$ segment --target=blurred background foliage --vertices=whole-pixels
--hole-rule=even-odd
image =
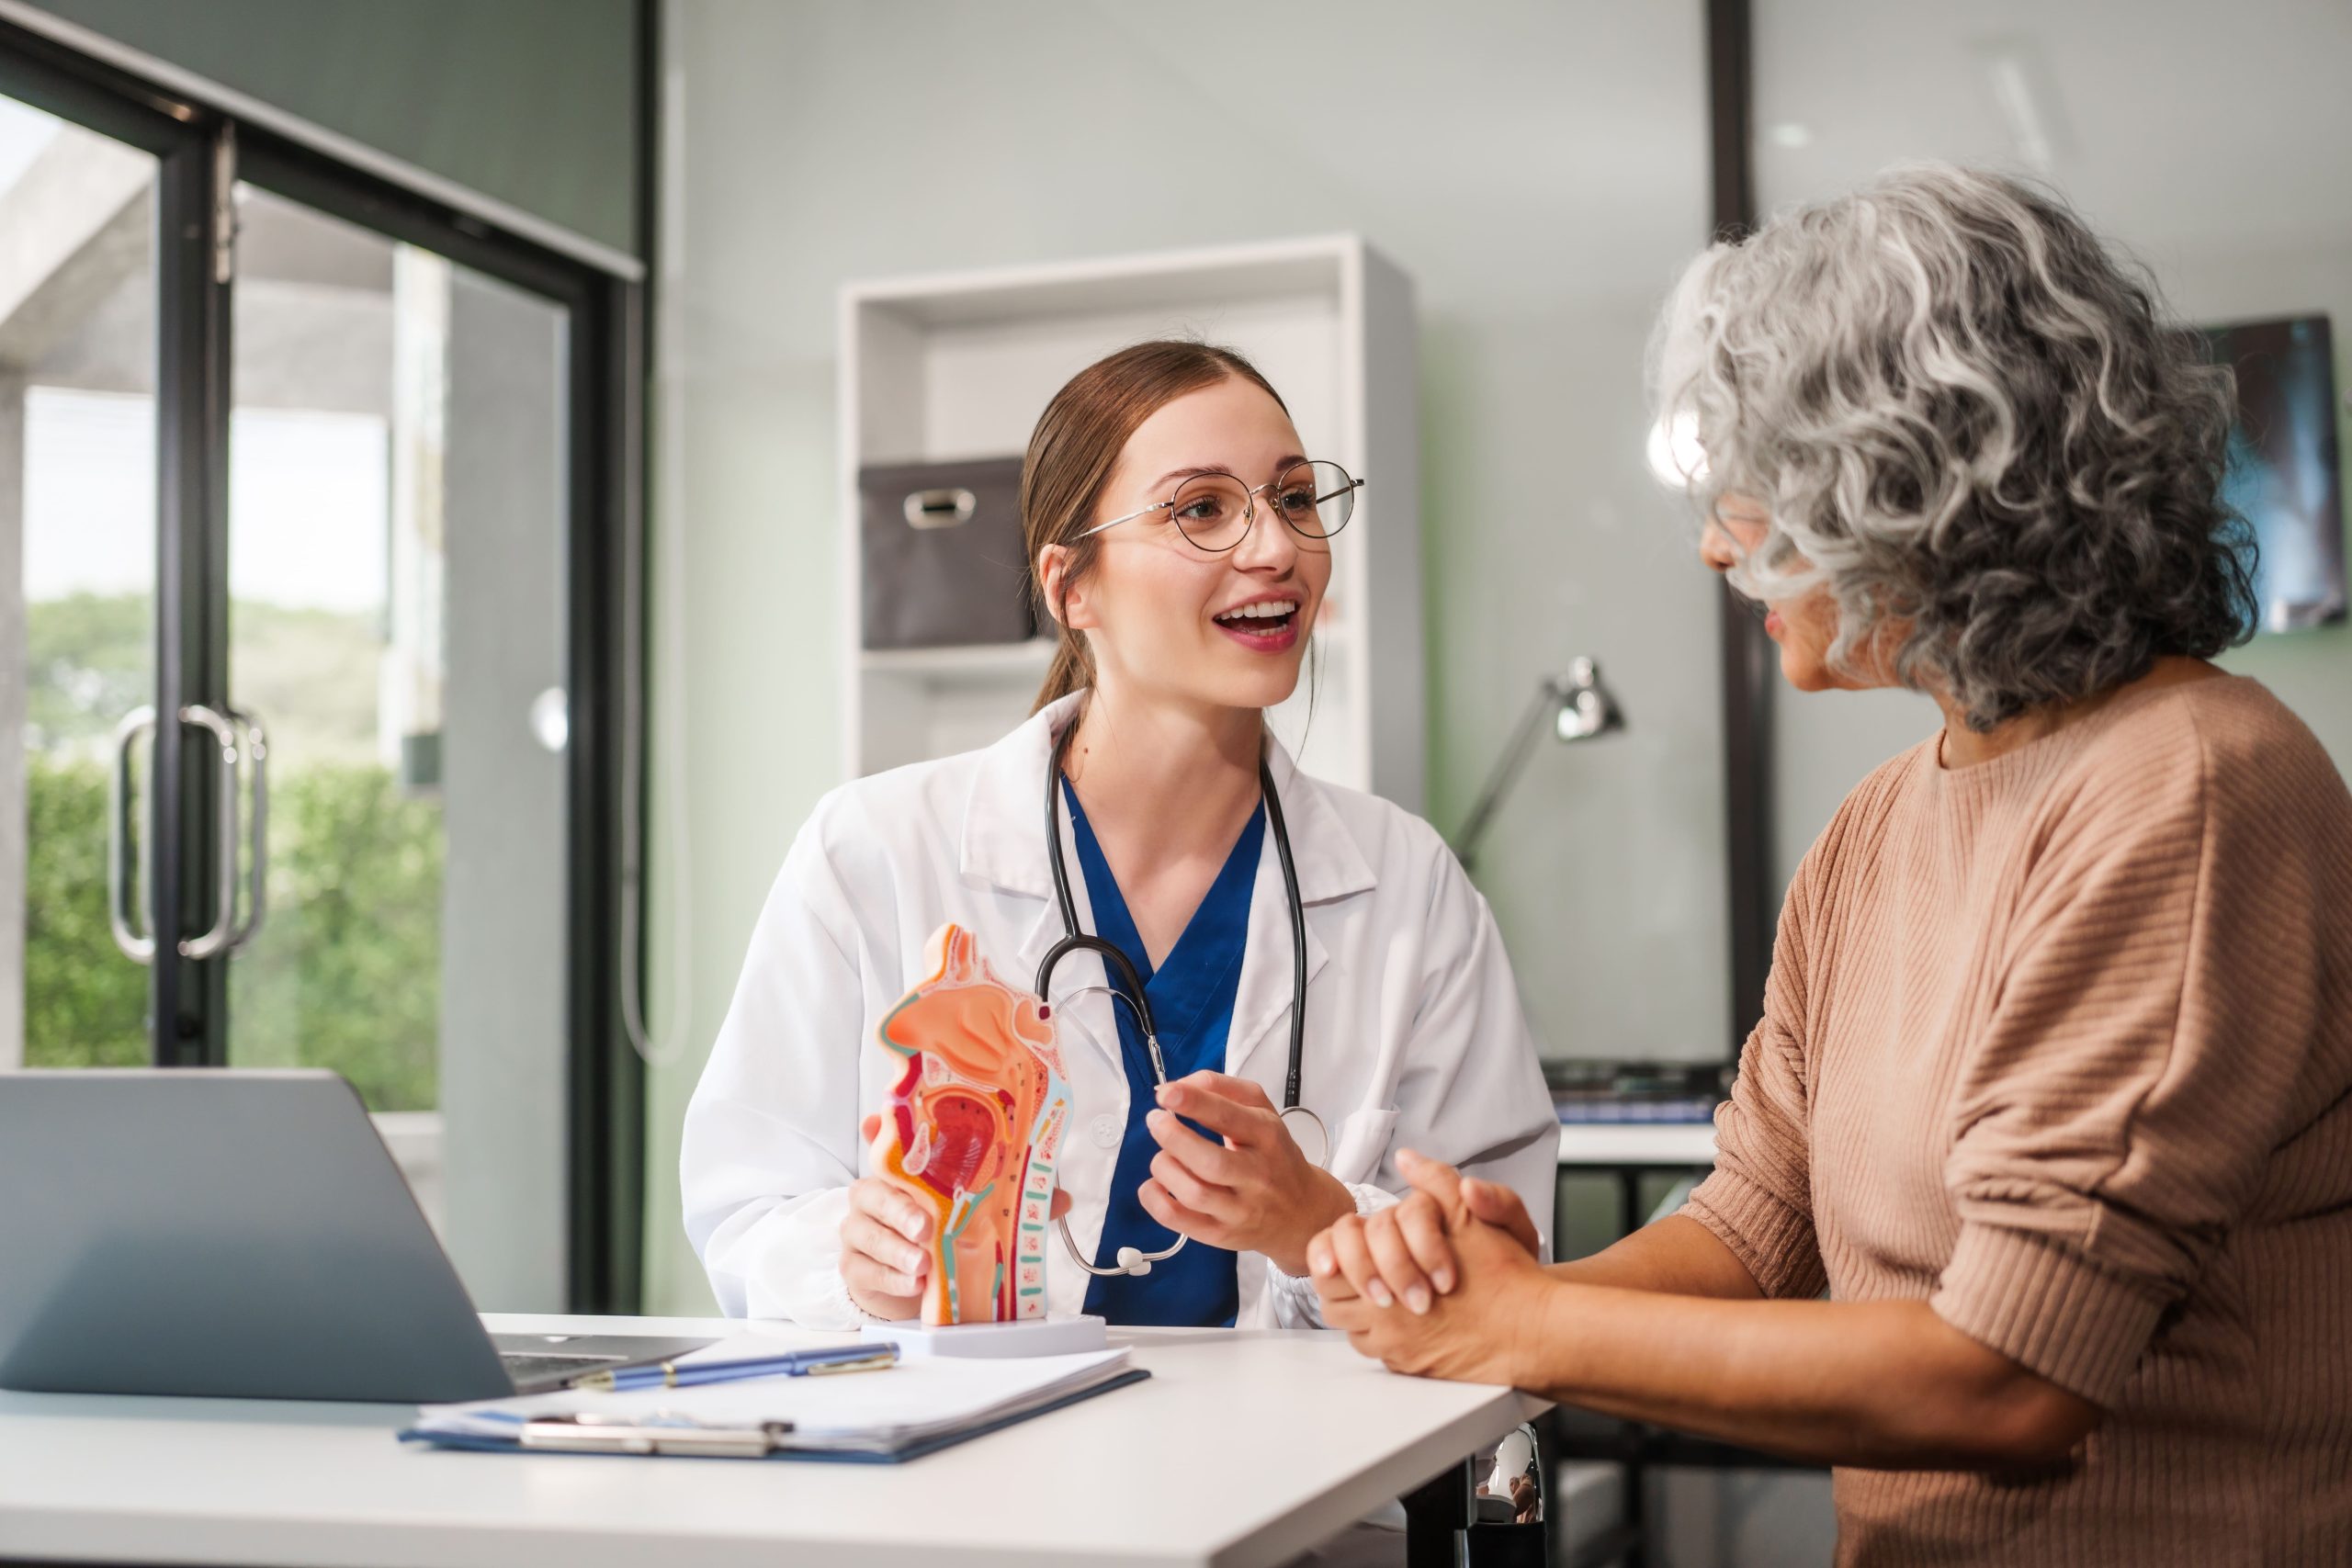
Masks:
[[[238,602],[239,692],[282,733],[304,737],[300,752],[272,751],[266,928],[231,969],[231,1041],[237,1066],[326,1066],[345,1074],[377,1111],[428,1110],[435,1105],[443,838],[438,795],[405,788],[380,761],[371,728],[379,632],[368,617]],[[153,605],[144,596],[80,594],[28,605],[26,1064],[32,1066],[136,1066],[147,1062],[147,972],[120,954],[109,933],[106,878],[108,747],[120,715],[150,699]]]

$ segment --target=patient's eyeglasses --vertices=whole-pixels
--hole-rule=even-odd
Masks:
[[[1365,484],[1335,462],[1305,460],[1289,466],[1272,482],[1251,490],[1229,473],[1201,473],[1183,480],[1171,499],[1087,529],[1077,536],[1083,538],[1152,513],[1165,512],[1188,542],[1204,552],[1225,553],[1238,547],[1256,519],[1255,498],[1267,497],[1270,510],[1303,538],[1324,541],[1339,532],[1351,516],[1357,491]]]

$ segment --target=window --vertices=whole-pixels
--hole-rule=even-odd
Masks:
[[[1,30],[0,175],[0,718],[24,736],[0,761],[0,1066],[330,1066],[356,1087],[482,1307],[619,1311],[633,1300],[639,1122],[636,1064],[616,1027],[621,767],[629,754],[635,400],[630,389],[635,287],[197,105],[151,108],[155,96],[26,35]]]

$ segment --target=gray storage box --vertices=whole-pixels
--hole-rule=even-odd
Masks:
[[[861,470],[864,647],[883,649],[1027,641],[1034,630],[1018,507],[1022,458],[1012,457],[866,468]]]

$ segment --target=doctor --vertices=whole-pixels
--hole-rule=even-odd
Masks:
[[[1115,946],[1125,965],[1082,946],[1056,963],[1047,997],[1074,1104],[1058,1166],[1073,1255],[1051,1247],[1047,1306],[1130,1324],[1316,1325],[1320,1309],[1306,1271],[1307,1241],[1338,1218],[1396,1202],[1396,1148],[1421,1149],[1515,1190],[1532,1213],[1549,1213],[1555,1126],[1494,921],[1436,832],[1391,803],[1306,777],[1266,732],[1262,712],[1291,694],[1359,482],[1306,453],[1278,395],[1238,355],[1196,344],[1158,341],[1121,351],[1074,377],[1045,411],[1027,449],[1020,504],[1035,590],[1060,628],[1060,645],[1033,717],[989,749],[858,780],[829,794],[797,834],[754,932],[736,995],[685,1118],[681,1168],[686,1227],[725,1311],[831,1329],[916,1314],[928,1252],[928,1218],[866,1170],[893,1059],[874,1043],[878,1023],[921,974],[927,938],[946,920],[967,927],[998,975],[1024,989],[1069,928]],[[1155,1020],[1164,1085],[1138,1023]]]

